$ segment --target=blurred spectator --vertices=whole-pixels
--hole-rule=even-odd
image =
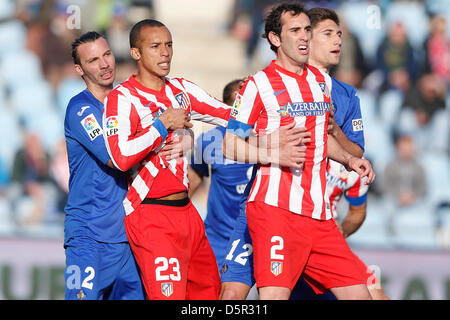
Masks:
[[[382,190],[386,199],[391,200],[396,207],[402,208],[412,206],[420,199],[425,196],[427,189],[427,185],[425,171],[424,169],[415,158],[415,149],[414,140],[409,135],[402,135],[397,138],[395,142],[396,152],[395,158],[390,161],[386,167],[383,177],[383,186]]]
[[[391,26],[386,37],[379,46],[377,51],[376,68],[382,71],[383,75],[383,83],[380,89],[382,92],[388,89],[395,88],[400,90],[403,92],[407,91],[415,80],[416,74],[416,66],[413,49],[409,42],[404,25],[400,22],[394,22]]]
[[[28,217],[22,221],[26,224],[31,223],[31,224],[40,222],[43,218],[46,201],[46,196],[43,184],[51,181],[49,173],[49,158],[42,146],[38,135],[28,132],[25,136],[23,148],[17,151],[14,159],[12,172],[11,181],[19,189],[17,195],[14,195],[15,200],[19,200],[24,195],[32,198],[33,207]]]
[[[53,180],[59,188],[58,187],[58,191],[57,208],[58,212],[63,213],[67,200],[69,189],[69,182],[70,172],[69,168],[67,150],[65,140],[62,136],[51,155],[50,170],[50,174]]]
[[[129,60],[131,60],[130,52],[129,37],[129,31],[131,27],[127,19],[126,14],[127,8],[122,5],[115,5],[114,8],[114,13],[111,22],[105,31],[105,35],[107,38],[116,59],[116,63],[119,64]]]
[[[450,84],[450,42],[446,35],[447,25],[445,17],[437,15],[430,20],[430,33],[424,44],[425,48],[425,54],[424,73],[432,73],[438,76],[448,84]]]
[[[442,79],[435,74],[426,74],[421,76],[416,85],[406,93],[402,108],[410,108],[415,114],[417,124],[420,128],[426,126],[435,113],[437,111],[446,107],[446,98],[447,90],[446,85]]]
[[[342,40],[340,64],[331,70],[331,74],[335,76],[339,80],[349,84],[357,88],[360,88],[363,80],[369,73],[369,67],[366,62],[359,40],[347,27],[344,22],[341,22]]]

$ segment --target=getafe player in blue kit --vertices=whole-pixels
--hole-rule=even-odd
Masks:
[[[127,192],[127,181],[124,173],[114,168],[107,152],[103,136],[102,123],[103,101],[107,94],[112,90],[115,76],[115,60],[107,42],[101,35],[95,32],[87,32],[74,41],[72,45],[72,54],[76,71],[86,83],[88,88],[72,98],[67,107],[64,125],[70,170],[69,193],[67,204],[65,208],[64,244],[66,257],[65,280],[66,284],[65,298],[69,300],[78,299],[98,300],[103,299],[120,300],[144,300],[144,293],[138,269],[126,237],[123,220],[125,216],[122,202]]]
[[[235,227],[228,243],[225,260],[221,270],[222,287],[220,297],[222,299],[245,299],[250,289],[255,283],[253,271],[252,241],[248,230],[245,209],[246,201],[251,189],[254,177],[252,177],[241,200],[239,217],[237,218]],[[359,99],[356,95],[356,90],[351,86],[332,78],[332,98],[335,109],[334,119],[337,125],[334,125],[331,134],[337,139],[342,146],[355,156],[362,157],[364,148],[364,139]],[[312,29],[312,38],[310,44],[310,54],[308,63],[324,71],[339,63],[341,40],[341,32],[339,28],[339,20],[334,11],[322,8],[314,8],[308,11]],[[313,291],[305,281],[300,279],[290,297],[294,299],[332,299],[335,297],[330,293],[316,296]]]
[[[222,143],[225,132],[225,127],[216,127],[198,136],[196,141],[189,170],[190,188],[189,193],[193,194],[202,181],[203,177],[209,177],[209,167],[211,167],[211,181],[207,203],[207,214],[204,222],[206,234],[217,260],[218,266],[222,266],[229,237],[234,227],[237,216],[239,212],[236,209],[239,205],[246,186],[250,180],[253,164],[239,163],[227,159],[223,156],[222,149]],[[227,105],[232,105],[236,95],[243,83],[239,78],[229,83],[224,87],[223,94],[223,100]]]

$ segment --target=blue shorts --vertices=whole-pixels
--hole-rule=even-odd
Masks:
[[[251,288],[256,282],[254,277],[253,260],[252,240],[249,233],[245,211],[241,206],[241,211],[236,221],[235,227],[231,235],[227,246],[225,259],[221,269],[221,282],[239,282],[247,285]],[[336,300],[335,296],[330,292],[322,294],[316,294],[306,281],[301,278],[298,281],[291,294],[291,300]]]
[[[65,249],[66,258],[65,277],[65,300],[144,300],[144,291],[138,268],[128,243],[105,243],[99,242],[87,237],[71,239]]]
[[[245,211],[241,209],[240,214],[236,221],[235,227],[230,237],[226,250],[226,255],[224,259],[224,262],[221,268],[221,282],[240,282],[252,287],[255,283],[255,279],[253,275],[253,252],[252,241],[249,233]]]
[[[205,225],[205,230],[208,241],[210,245],[213,250],[217,263],[219,270],[221,266],[222,266],[224,257],[225,257],[226,251],[226,247],[228,242],[228,238],[226,238],[221,234],[218,233],[208,225]]]

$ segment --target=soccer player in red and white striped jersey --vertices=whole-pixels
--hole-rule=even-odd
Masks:
[[[332,218],[329,202],[325,196],[326,182],[326,160],[327,156],[345,165],[362,176],[368,176],[367,183],[371,183],[375,176],[368,161],[354,157],[343,149],[332,136],[327,135],[328,120],[331,107],[331,79],[327,74],[307,64],[309,40],[311,36],[310,22],[303,7],[297,4],[280,4],[273,9],[266,20],[265,34],[278,57],[268,67],[251,77],[241,91],[233,108],[225,137],[225,155],[243,162],[243,153],[234,151],[230,146],[235,146],[239,149],[252,129],[259,135],[270,133],[286,123],[295,122],[297,126],[305,127],[311,134],[311,142],[307,144],[305,165],[283,166],[281,162],[272,161],[268,164],[260,164],[247,205],[247,216],[250,233],[253,241],[255,276],[261,299],[288,299],[293,287],[301,274],[318,288],[331,290],[339,299],[370,299],[365,283],[355,263],[351,252]]]
[[[158,153],[164,145],[174,139],[175,135],[184,133],[183,128],[192,126],[189,119],[195,119],[218,125],[225,126],[229,118],[230,107],[212,97],[195,84],[184,79],[165,77],[169,74],[172,55],[172,37],[165,25],[155,20],[144,20],[134,25],[130,33],[131,57],[137,61],[138,73],[116,87],[108,96],[105,102],[104,117],[104,134],[109,154],[116,167],[124,171],[132,169],[129,190],[123,203],[126,211],[125,226],[128,239],[141,271],[141,276],[149,299],[217,299],[220,287],[218,270],[213,252],[206,237],[202,219],[187,196],[188,183],[187,170],[188,163],[185,157],[170,160]]]

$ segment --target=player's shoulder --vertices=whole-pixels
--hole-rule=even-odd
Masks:
[[[92,96],[87,89],[85,89],[70,99],[68,105],[66,109],[66,117],[71,116],[76,113],[78,116],[82,116],[88,108],[89,109],[95,107],[96,103]]]
[[[356,95],[356,89],[351,85],[344,82],[340,81],[333,77],[331,77],[333,85],[333,92],[342,95],[344,95],[350,98]]]

